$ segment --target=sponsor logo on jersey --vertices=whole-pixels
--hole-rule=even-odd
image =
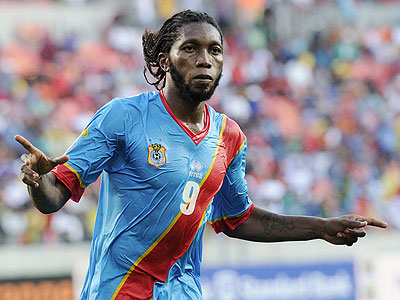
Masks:
[[[189,175],[190,177],[199,178],[199,179],[203,177],[203,174],[204,173],[200,172],[203,168],[202,164],[199,162],[194,160],[190,163],[190,167],[191,171],[190,170]]]
[[[165,154],[166,148],[160,144],[156,143],[149,145],[148,148],[148,163],[158,168],[159,167],[165,165],[167,161],[166,160],[166,156]]]

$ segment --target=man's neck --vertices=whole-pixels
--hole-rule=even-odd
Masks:
[[[177,118],[184,124],[195,134],[201,131],[204,127],[204,111],[205,101],[199,102],[192,101],[191,99],[183,99],[176,87],[166,86],[163,91],[166,100],[172,111]]]

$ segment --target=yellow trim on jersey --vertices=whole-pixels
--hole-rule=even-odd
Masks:
[[[246,213],[247,212],[249,208],[248,207],[245,211],[237,215],[231,216],[225,216],[216,218],[216,219],[211,222],[209,222],[211,225],[219,221],[228,219],[233,218],[239,217]]]
[[[115,291],[111,299],[109,300],[114,300],[118,294],[124,284],[134,270],[137,265],[149,254],[162,239],[172,228],[178,220],[179,218],[182,214],[182,212],[179,212],[178,214],[171,223],[168,227],[157,239],[140,257],[136,260],[122,280]]]
[[[220,131],[219,138],[213,158],[210,166],[206,174],[202,180],[199,185],[201,189],[201,187],[204,183],[210,174],[214,164],[217,157],[218,152],[222,138],[223,133],[225,129],[226,123],[226,117],[227,116],[223,115],[223,119],[222,124]]]
[[[209,206],[211,205],[212,201],[210,201],[210,202],[207,206],[207,207],[204,212],[198,227],[199,230],[202,225],[203,221],[205,217],[205,215],[207,211]]]
[[[88,129],[89,128],[85,128],[81,134],[80,137],[88,137],[89,132]]]
[[[227,116],[223,115],[223,120],[222,125],[220,130],[219,139],[217,145],[216,150],[214,154],[213,159],[209,168],[205,176],[199,185],[201,189],[201,187],[205,181],[208,177],[211,171],[216,159],[218,152],[220,143],[222,139],[222,136],[226,126],[226,117]],[[204,218],[209,206],[210,205],[212,201],[210,201],[210,202],[207,206],[206,210],[204,212],[198,228],[199,229],[202,225]]]
[[[82,183],[82,179],[78,172],[70,165],[68,163],[64,163],[64,167],[65,166],[75,174],[78,179],[80,183],[80,185],[82,188],[86,188],[87,186]]]
[[[239,217],[247,212],[247,210],[245,210],[245,211],[237,215],[231,216],[225,216],[216,218],[214,221],[208,223],[212,224],[211,225],[219,221],[224,220],[231,218],[234,218]],[[247,138],[245,138],[238,150],[237,150],[235,154],[232,158],[229,163],[229,165],[236,156],[239,152],[244,146],[247,140]]]
[[[235,154],[230,161],[228,165],[229,165],[239,152],[244,146],[247,140],[247,138],[245,138],[243,142],[239,148],[236,152]]]

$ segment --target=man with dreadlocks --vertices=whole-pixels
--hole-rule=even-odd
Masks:
[[[200,270],[203,231],[208,221],[217,232],[224,232],[227,236],[254,241],[265,242],[323,239],[331,243],[351,245],[365,235],[364,227],[368,225],[386,227],[386,223],[370,218],[354,215],[326,219],[315,217],[277,215],[255,207],[249,198],[244,177],[247,144],[245,136],[235,122],[206,104],[206,100],[212,96],[221,76],[223,61],[223,37],[218,24],[207,14],[188,10],[176,14],[164,22],[160,30],[154,33],[146,30],[143,36],[143,48],[147,69],[155,79],[156,91],[122,99],[113,99],[96,113],[81,135],[64,156],[49,158],[20,135],[15,138],[30,152],[21,156],[23,181],[27,186],[34,205],[43,213],[51,213],[60,209],[68,199],[79,201],[86,186],[102,175],[98,209],[91,248],[89,269],[80,299],[201,299]]]

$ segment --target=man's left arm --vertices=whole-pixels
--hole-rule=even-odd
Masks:
[[[292,216],[276,214],[270,212],[256,207],[255,206],[249,218],[234,230],[225,229],[224,233],[230,237],[259,242],[304,241],[302,240],[323,239],[333,244],[350,246],[357,242],[358,238],[366,236],[365,227],[368,225],[383,228],[387,228],[387,223],[371,218],[355,215],[347,215],[339,217],[329,218],[324,218],[309,216]]]

